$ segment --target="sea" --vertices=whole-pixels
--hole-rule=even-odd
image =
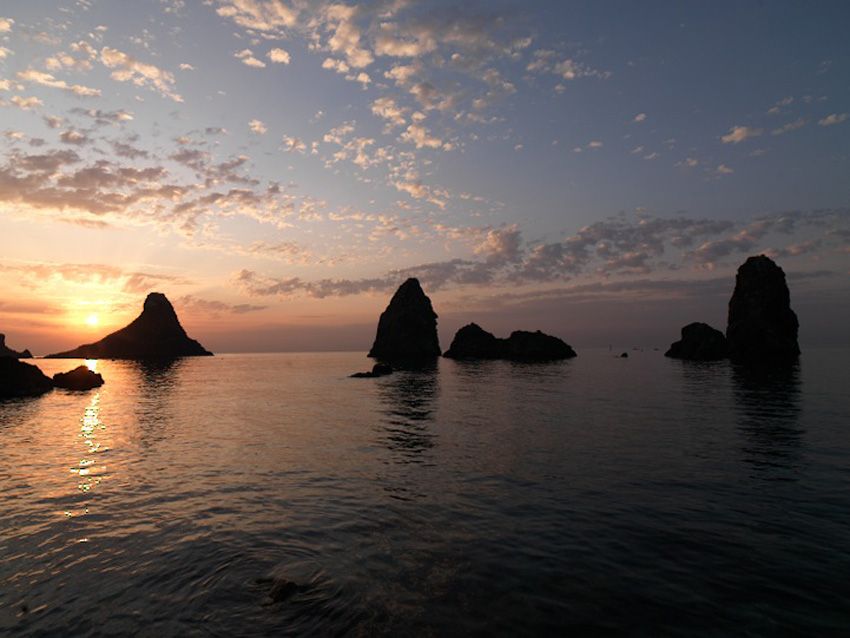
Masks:
[[[163,363],[89,361],[107,383],[90,392],[55,391],[40,398],[0,402],[0,635],[26,636],[850,636],[850,404],[846,349],[806,349],[797,366],[759,368],[669,360],[656,349],[628,350],[628,359],[606,349],[580,351],[576,359],[544,364],[439,361],[435,366],[368,380],[348,376],[372,366],[362,353],[229,354]],[[36,360],[46,374],[69,370],[82,361]]]

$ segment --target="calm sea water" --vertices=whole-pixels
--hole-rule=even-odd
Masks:
[[[847,395],[847,351],[807,350],[797,369],[751,374],[725,363],[688,365],[647,350],[619,360],[606,351],[582,351],[576,360],[544,365],[440,362],[437,370],[399,373],[381,379],[348,379],[347,374],[370,367],[361,353],[228,355],[150,366],[129,362],[96,362],[108,383],[98,391],[78,394],[59,390],[39,399],[0,403],[0,633],[27,635],[542,635],[849,635],[850,626],[850,402]],[[276,603],[268,596],[275,578],[297,583],[296,593]],[[76,361],[38,361],[46,373],[70,369]]]

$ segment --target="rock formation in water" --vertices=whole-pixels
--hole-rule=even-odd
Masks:
[[[22,362],[13,357],[0,357],[0,398],[10,398],[36,396],[46,393],[53,388],[53,382],[36,366]]]
[[[46,358],[123,359],[167,359],[188,356],[211,356],[212,353],[203,348],[200,343],[188,337],[179,320],[171,304],[162,293],[150,293],[145,300],[142,313],[128,326],[109,335],[95,343],[81,346],[69,351],[50,355]]]
[[[475,323],[471,323],[458,330],[449,348],[442,356],[454,359],[503,359],[519,361],[541,361],[571,358],[576,356],[574,350],[559,338],[539,332],[515,331],[506,339],[498,338],[483,329]]]
[[[680,359],[700,361],[714,361],[724,359],[728,356],[728,350],[726,337],[722,332],[713,328],[706,323],[695,322],[681,328],[681,340],[673,343],[664,356]]]
[[[794,360],[800,353],[797,337],[799,324],[796,314],[790,307],[790,296],[783,270],[768,257],[760,255],[748,258],[738,269],[735,288],[729,303],[728,322],[726,333],[730,359],[741,361],[778,360]]]
[[[375,340],[368,356],[383,361],[420,361],[438,358],[441,352],[437,332],[437,315],[434,311],[430,300],[423,291],[418,280],[411,277],[401,285],[393,296],[387,308],[380,316]]]
[[[0,333],[0,357],[24,358],[27,359],[32,358],[32,355],[28,349],[20,352],[13,350],[5,345],[5,334]]]
[[[103,385],[104,381],[102,375],[91,370],[86,365],[82,365],[66,373],[57,373],[53,375],[53,383],[55,387],[77,391],[86,391]]]
[[[376,363],[373,367],[371,371],[363,372],[357,372],[349,376],[352,378],[372,378],[390,375],[393,373],[393,368],[388,365],[380,363]]]

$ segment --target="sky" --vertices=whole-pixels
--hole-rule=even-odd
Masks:
[[[473,320],[501,337],[516,329],[543,329],[576,346],[667,346],[685,323],[704,320],[723,330],[736,268],[751,254],[769,254],[785,269],[804,345],[850,345],[850,6],[847,2],[547,2],[382,0],[354,3],[289,0],[141,0],[137,2],[13,0],[0,5],[0,326],[10,346],[43,354],[93,341],[133,320],[148,291],[165,292],[190,334],[214,351],[369,350],[379,313],[402,280],[416,275],[435,305],[444,349],[458,327]]]

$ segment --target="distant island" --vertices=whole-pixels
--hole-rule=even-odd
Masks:
[[[28,359],[32,358],[32,355],[28,349],[19,352],[7,347],[5,343],[5,334],[0,333],[0,357],[9,357],[19,359]]]
[[[173,306],[163,293],[152,292],[148,295],[144,302],[142,313],[129,325],[92,344],[82,345],[72,350],[48,355],[44,358],[111,359],[163,359],[193,356],[213,356],[199,342],[189,337],[181,325]]]

